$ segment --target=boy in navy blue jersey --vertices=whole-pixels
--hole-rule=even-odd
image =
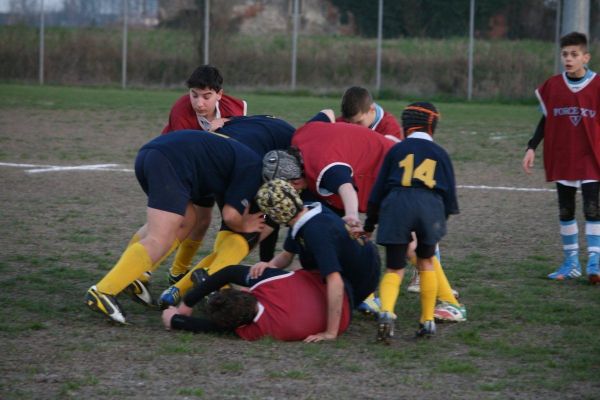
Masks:
[[[250,269],[250,277],[254,279],[261,275],[266,268],[285,268],[293,261],[294,255],[298,254],[303,268],[309,270],[318,270],[327,287],[327,327],[325,331],[308,336],[304,341],[311,342],[335,339],[338,335],[342,313],[345,289],[348,296],[351,307],[355,307],[374,291],[379,280],[380,270],[379,256],[376,247],[371,243],[355,236],[350,232],[350,228],[341,218],[326,207],[322,207],[319,202],[304,206],[298,194],[291,184],[281,179],[275,179],[264,184],[257,194],[256,200],[261,210],[276,222],[290,227],[283,251],[274,257],[268,264],[258,263]]]
[[[454,172],[449,156],[443,148],[433,142],[432,137],[440,115],[431,103],[419,102],[406,107],[402,115],[402,122],[407,138],[393,147],[386,156],[370,196],[365,231],[372,232],[379,221],[377,243],[386,247],[386,271],[380,284],[381,311],[378,323],[378,340],[388,343],[393,334],[394,310],[404,272],[407,248],[412,239],[411,232],[415,233],[417,240],[416,254],[420,277],[421,315],[417,336],[432,336],[435,332],[434,312],[437,296],[455,312],[462,315],[462,320],[466,320],[466,312],[456,299],[439,263],[434,263],[436,245],[446,232],[446,220],[448,216],[459,212],[456,194]]]
[[[153,270],[189,233],[196,221],[193,205],[202,203],[209,195],[223,199],[222,216],[226,226],[237,232],[249,233],[263,231],[265,224],[262,213],[250,214],[250,205],[261,183],[262,158],[244,144],[211,133],[199,131],[180,131],[155,138],[140,149],[135,164],[136,176],[140,185],[148,197],[147,208],[147,222],[137,235],[139,240],[131,243],[111,271],[99,282],[88,290],[85,300],[88,307],[103,314],[120,323],[125,323],[125,316],[115,297],[144,273]]]
[[[286,121],[266,115],[230,118],[215,134],[232,139],[248,147],[261,157],[271,150],[288,148],[295,129]],[[192,270],[204,268],[211,274],[226,266],[240,263],[258,241],[263,237],[269,245],[261,247],[260,260],[270,260],[273,256],[278,234],[278,225],[274,224],[266,228],[261,237],[256,233],[244,234],[235,233],[223,223],[215,241],[213,252],[201,260]],[[184,293],[192,287],[191,275],[188,270],[188,266],[199,245],[209,225],[212,203],[209,198],[197,207],[200,218],[189,238],[185,240],[182,246],[188,245],[184,252],[180,251],[170,271],[169,277],[172,285],[161,294],[159,304],[164,308],[168,306],[177,304]],[[221,209],[224,204],[217,195],[215,200]],[[193,131],[182,131],[192,133]]]

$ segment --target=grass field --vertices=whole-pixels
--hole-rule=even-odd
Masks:
[[[230,336],[198,335],[163,330],[158,312],[149,311],[123,297],[130,326],[112,326],[84,306],[83,293],[112,267],[132,234],[145,220],[145,198],[132,172],[112,170],[50,170],[31,172],[34,167],[2,165],[7,163],[52,166],[118,164],[120,169],[131,169],[137,149],[161,131],[171,105],[181,92],[0,85],[0,304],[0,399],[128,398],[151,399],[181,398],[230,399],[391,399],[414,398],[449,399],[596,399],[600,392],[600,352],[597,339],[600,328],[600,287],[590,286],[585,279],[560,283],[544,279],[561,261],[555,194],[543,178],[541,150],[533,176],[525,176],[519,169],[524,147],[539,117],[534,105],[435,103],[443,114],[435,140],[447,148],[455,163],[461,214],[450,219],[448,235],[441,244],[442,258],[447,274],[469,310],[468,323],[440,325],[438,336],[427,342],[412,339],[419,312],[418,296],[402,291],[397,306],[397,336],[390,347],[375,344],[375,322],[357,313],[348,332],[334,342],[311,344],[272,341],[245,342]],[[324,97],[294,97],[234,92],[249,101],[251,114],[270,113],[298,125],[324,107],[338,108],[339,99]],[[166,287],[166,263],[156,273],[152,290],[156,295]],[[398,116],[406,102],[382,101],[384,107]],[[201,251],[206,255],[212,243],[212,236]],[[581,205],[578,201],[577,217],[581,220]]]

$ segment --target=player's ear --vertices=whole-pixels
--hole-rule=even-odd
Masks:
[[[591,59],[591,54],[588,52],[586,52],[583,56],[584,62],[585,64],[589,64],[589,63]]]
[[[223,89],[220,89],[220,90],[216,92],[217,98],[217,100],[220,100],[223,94]]]

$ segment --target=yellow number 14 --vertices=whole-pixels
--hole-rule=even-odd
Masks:
[[[427,187],[431,189],[435,186],[436,182],[434,178],[435,174],[435,170],[437,162],[431,159],[426,159],[414,170],[414,154],[408,154],[403,160],[399,162],[399,166],[405,170],[402,177],[402,186],[411,187],[411,181],[413,178],[422,181]]]

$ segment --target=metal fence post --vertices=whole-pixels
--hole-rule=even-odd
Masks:
[[[291,89],[293,92],[296,88],[297,59],[297,51],[298,31],[299,9],[299,0],[293,0],[293,12],[292,16],[293,20],[292,45],[291,74]]]
[[[381,86],[382,49],[382,41],[383,9],[383,0],[379,0],[378,11],[378,30],[377,43],[376,66],[376,92],[379,93]]]
[[[127,84],[127,55],[128,21],[128,0],[123,0],[123,32],[122,55],[122,88],[125,89]]]
[[[209,43],[210,21],[210,0],[205,0],[204,3],[204,60],[204,64],[209,64]]]
[[[469,33],[468,60],[468,81],[467,100],[471,101],[472,97],[473,85],[473,58],[474,36],[474,26],[475,4],[475,0],[470,0],[470,10]]]
[[[45,19],[44,0],[41,0],[40,17],[40,32],[39,55],[39,84],[42,85],[44,84],[44,64],[45,30]]]

